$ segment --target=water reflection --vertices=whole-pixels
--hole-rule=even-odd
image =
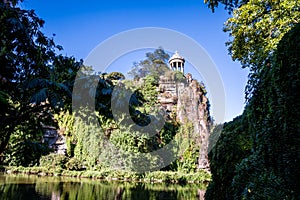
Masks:
[[[102,199],[109,200],[132,199],[136,200],[159,199],[198,199],[203,200],[205,186],[203,185],[190,184],[183,186],[171,184],[151,184],[137,183],[115,182],[105,182],[97,180],[60,177],[43,177],[19,175],[0,175],[0,200],[7,200],[29,199],[38,200],[94,200]]]

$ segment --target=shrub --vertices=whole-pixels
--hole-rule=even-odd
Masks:
[[[10,138],[6,149],[4,153],[4,164],[12,166],[33,166],[37,164],[41,156],[48,154],[50,150],[46,145],[40,143],[39,139],[42,134],[42,130],[37,130],[31,123],[30,125],[18,126],[15,129]]]
[[[76,158],[71,158],[65,165],[66,169],[71,170],[82,170],[82,165],[80,161],[81,160],[79,160]]]
[[[64,155],[60,154],[56,154],[52,153],[51,154],[44,156],[41,157],[40,162],[40,166],[50,168],[59,168],[64,169],[65,167],[66,162],[67,164],[68,158]]]

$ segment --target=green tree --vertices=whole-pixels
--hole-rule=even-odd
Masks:
[[[204,3],[207,4],[210,9],[214,12],[216,7],[218,7],[219,3],[223,4],[228,11],[231,12],[236,8],[241,6],[249,1],[250,0],[204,0]]]
[[[300,0],[293,1],[283,0],[279,1],[267,0],[263,1],[259,0],[251,0],[249,1],[233,11],[233,17],[229,18],[225,24],[224,31],[228,32],[233,39],[226,43],[229,47],[229,53],[232,57],[233,60],[237,60],[241,62],[242,66],[250,69],[250,72],[248,84],[246,88],[246,97],[249,98],[253,90],[253,86],[257,83],[258,78],[257,77],[260,72],[263,65],[268,62],[268,57],[273,53],[282,37],[296,24],[300,22]]]
[[[124,80],[125,78],[125,77],[122,73],[118,72],[111,72],[111,73],[107,75],[107,78],[111,80]]]
[[[299,55],[300,49],[299,43],[300,26],[299,24],[283,37],[273,55],[270,66],[264,66],[260,75],[258,84],[255,88],[253,96],[249,103],[250,112],[249,113],[250,124],[252,129],[253,151],[253,155],[242,162],[237,168],[238,175],[235,178],[236,185],[234,183],[235,194],[238,198],[243,197],[247,197],[251,198],[263,195],[272,197],[274,195],[287,199],[298,199],[300,194],[298,190],[299,186],[299,182],[296,177],[300,176],[298,168],[300,155],[299,146],[300,137],[299,128],[299,113],[300,105],[298,100],[300,95],[299,91],[300,87],[300,73],[299,69],[300,63]],[[266,183],[265,187],[270,190],[263,190],[257,177],[263,177]],[[244,192],[248,187],[252,192]],[[279,185],[272,182],[278,180]]]
[[[5,93],[5,101],[1,102],[5,104],[5,109],[1,112],[0,135],[0,154],[6,149],[12,134],[15,134],[19,126],[28,127],[28,129],[24,128],[25,134],[29,134],[35,129],[39,129],[43,122],[47,122],[52,121],[51,114],[57,109],[71,104],[70,95],[72,90],[72,86],[76,73],[82,63],[77,61],[73,58],[66,57],[56,54],[55,52],[62,49],[62,47],[54,43],[53,38],[46,37],[41,31],[44,21],[37,16],[33,10],[24,10],[16,6],[19,1],[1,1],[0,4],[0,61],[1,65],[0,70],[0,91],[3,92],[1,96]],[[37,124],[38,127],[28,126],[30,124]]]
[[[48,154],[50,150],[47,145],[41,143],[41,139],[43,131],[42,129],[37,129],[38,125],[31,123],[30,125],[24,126],[17,126],[14,131],[10,138],[9,142],[5,151],[4,150],[5,158],[4,162],[9,165],[16,166],[33,166],[39,163],[39,160],[41,156]]]
[[[133,78],[138,79],[145,77],[148,75],[152,75],[157,79],[167,71],[169,70],[168,64],[168,60],[170,56],[166,53],[162,47],[157,48],[159,49],[154,50],[154,53],[150,52],[146,53],[146,59],[139,62],[134,63],[134,65],[130,72],[128,74],[133,77]]]
[[[238,6],[234,11],[233,17],[228,20],[225,25],[225,31],[228,31],[233,38],[228,44],[230,53],[233,59],[240,61],[243,66],[250,69],[249,81],[246,89],[247,105],[242,117],[243,121],[235,119],[230,124],[241,123],[242,127],[248,127],[238,136],[233,136],[234,130],[230,129],[225,125],[218,142],[210,155],[211,167],[213,180],[210,184],[206,195],[206,199],[299,199],[299,184],[296,177],[299,177],[298,167],[299,163],[299,101],[295,100],[299,98],[299,35],[300,31],[299,20],[300,1],[261,1],[251,0],[249,1],[235,1],[236,5],[230,4],[234,1],[210,1],[214,2],[221,2],[233,9]],[[230,145],[240,139],[250,145],[251,152],[245,150],[240,151]],[[237,152],[244,152],[245,155],[241,154],[236,155]]]
[[[235,175],[235,166],[241,162],[245,157],[251,154],[251,150],[252,146],[251,141],[251,137],[247,115],[247,111],[244,111],[244,114],[236,118],[232,121],[224,124],[223,129],[220,135],[216,144],[212,150],[209,154],[210,166],[212,174],[213,181],[210,183],[206,193],[206,199],[223,200],[229,199],[233,199],[233,189],[231,186],[233,179]]]
[[[299,23],[300,16],[299,12],[300,1],[291,1],[283,0],[279,1],[267,0],[263,1],[259,0],[250,0],[250,1],[234,11],[233,13],[233,17],[227,20],[224,30],[228,32],[234,39],[226,44],[229,45],[229,51],[233,59],[241,62],[244,67],[257,67],[265,61],[269,54],[275,50],[278,43],[286,32],[287,33],[293,26],[293,24]],[[253,68],[254,71],[257,68]]]
[[[218,3],[223,3],[228,11],[233,11],[233,16],[225,22],[224,31],[229,33],[232,38],[232,40],[226,43],[229,48],[229,53],[232,57],[232,59],[240,61],[243,67],[250,69],[250,72],[248,84],[246,88],[246,97],[249,99],[253,90],[253,86],[257,83],[257,76],[265,62],[269,62],[268,57],[273,53],[282,37],[296,24],[300,22],[300,1],[298,0],[293,1],[283,0],[278,1],[270,0],[205,0],[209,7],[213,9],[218,6]]]
[[[156,89],[158,85],[158,80],[153,75],[149,75],[145,77],[142,85],[139,89],[139,90],[143,96],[143,97],[145,100],[143,103],[143,105],[141,107],[149,113],[151,109],[153,109],[155,105],[157,105],[158,104],[157,99],[158,93],[156,90]]]

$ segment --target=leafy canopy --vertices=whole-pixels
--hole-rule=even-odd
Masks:
[[[248,103],[242,116],[225,125],[218,142],[210,155],[211,169],[213,176],[213,180],[210,184],[206,194],[206,199],[299,199],[299,181],[294,177],[299,177],[298,167],[299,163],[299,89],[299,37],[300,30],[299,21],[299,15],[300,1],[268,1],[251,0],[234,10],[234,16],[225,23],[225,30],[233,36],[233,40],[228,43],[230,53],[233,59],[241,62],[243,66],[249,68],[250,72],[246,95],[252,95],[248,99]]]
[[[25,135],[34,132],[38,132],[42,123],[51,121],[51,113],[58,109],[62,108],[66,109],[70,108],[71,100],[70,96],[76,74],[82,63],[77,61],[73,58],[57,55],[57,51],[62,50],[61,46],[55,44],[53,38],[46,37],[41,30],[45,22],[37,16],[33,10],[23,10],[16,5],[21,1],[1,1],[0,4],[0,69],[0,99],[1,103],[0,122],[0,154],[6,149],[12,134],[21,133]],[[39,134],[31,140],[38,140]],[[30,126],[30,124],[35,124],[38,126]],[[23,127],[21,131],[19,127]]]
[[[210,9],[214,12],[216,7],[218,7],[219,3],[223,4],[228,11],[231,12],[236,8],[240,6],[241,6],[249,1],[250,0],[204,0],[204,3],[207,4]]]
[[[168,64],[168,60],[170,56],[166,53],[162,47],[157,48],[154,52],[150,52],[146,53],[146,59],[139,62],[134,63],[134,65],[132,69],[128,74],[133,77],[133,78],[138,79],[145,77],[148,75],[152,75],[157,79],[167,71],[169,70]]]
[[[300,23],[300,0],[295,1],[281,0],[282,1],[267,0],[263,1],[259,0],[250,0],[248,3],[233,11],[233,18],[228,19],[225,24],[224,31],[228,32],[234,39],[226,44],[229,46],[229,52],[232,56],[233,60],[237,60],[241,62],[244,67],[250,67],[250,69],[255,71],[257,68],[266,58],[271,53],[276,49],[278,43],[286,32],[287,33],[295,24]]]
[[[239,60],[244,68],[249,68],[250,70],[249,79],[246,88],[246,97],[248,101],[251,96],[254,88],[258,83],[258,77],[263,65],[270,62],[270,57],[273,53],[282,37],[296,24],[300,22],[300,0],[293,1],[285,0],[278,1],[270,0],[251,0],[234,10],[233,16],[227,20],[224,27],[224,31],[228,32],[232,38],[232,40],[226,43],[229,48],[229,53],[232,57],[233,60]]]

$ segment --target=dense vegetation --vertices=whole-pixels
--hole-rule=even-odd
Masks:
[[[34,164],[42,154],[46,153],[47,149],[40,142],[42,134],[42,125],[51,123],[53,114],[61,110],[70,110],[72,85],[77,71],[81,65],[81,61],[77,61],[73,58],[55,54],[62,48],[55,44],[52,38],[46,37],[40,30],[44,23],[33,11],[20,9],[13,3],[0,2],[0,35],[1,39],[0,44],[0,100],[1,104],[0,119],[0,151],[1,161],[3,161],[3,156],[7,154],[6,159],[15,164],[30,165]]]
[[[212,5],[218,2],[225,3],[227,7],[234,11],[233,17],[228,20],[225,26],[225,30],[230,32],[234,39],[228,43],[229,51],[233,58],[241,61],[242,65],[250,69],[249,81],[246,90],[247,104],[243,114],[225,125],[218,142],[209,155],[211,164],[212,180],[206,193],[206,199],[299,199],[299,162],[300,156],[299,143],[300,139],[299,124],[300,70],[300,48],[299,44],[300,36],[299,13],[300,1],[251,1],[210,1]],[[239,5],[235,10],[234,5]]]
[[[0,2],[0,32],[1,36],[0,51],[0,100],[1,106],[0,121],[0,148],[1,164],[6,165],[6,169],[15,166],[20,166],[29,168],[18,168],[14,171],[34,173],[36,170],[43,173],[67,175],[94,174],[114,175],[116,170],[125,176],[134,172],[141,172],[159,170],[178,172],[178,180],[184,180],[182,174],[194,174],[194,177],[201,176],[204,180],[209,180],[209,174],[200,172],[196,174],[200,143],[189,141],[189,132],[193,131],[191,123],[179,124],[173,116],[166,119],[162,127],[155,125],[147,126],[159,113],[160,104],[157,100],[158,77],[164,73],[180,81],[185,77],[179,72],[168,72],[167,63],[169,56],[161,47],[146,54],[146,59],[135,63],[130,73],[134,80],[125,80],[125,76],[119,72],[106,73],[94,72],[92,67],[86,66],[72,57],[66,57],[59,54],[62,47],[55,44],[53,38],[49,38],[40,31],[44,23],[32,10],[24,10],[18,7],[16,2]],[[42,142],[45,126],[54,126],[66,141],[66,155],[54,154],[52,149]],[[164,156],[154,152],[165,147]],[[123,112],[129,100],[129,113]],[[179,159],[178,148],[183,145],[184,151],[180,152]],[[166,174],[163,178],[167,180],[170,174]],[[172,140],[175,145],[167,146]],[[138,127],[133,125],[131,119]]]
[[[172,140],[177,144],[185,145],[185,150],[179,158],[162,170],[167,170],[193,174],[196,170],[199,145],[188,141],[186,136],[193,128],[189,122],[182,126],[173,119],[168,119],[162,128],[150,137],[141,129],[135,129],[123,114],[116,112],[118,124],[115,120],[111,104],[115,103],[116,110],[123,107],[124,101],[114,101],[113,92],[115,88],[125,87],[115,95],[124,96],[130,95],[129,113],[135,123],[143,127],[150,123],[152,116],[157,115],[157,110],[151,109],[158,106],[156,89],[158,76],[166,70],[168,56],[161,48],[147,54],[145,59],[135,64],[131,73],[135,82],[124,80],[124,75],[118,72],[109,74],[95,73],[91,67],[85,66],[74,58],[60,55],[61,46],[55,44],[52,38],[46,37],[40,30],[44,23],[33,11],[23,10],[16,6],[19,1],[0,1],[0,107],[0,164],[15,166],[36,166],[31,168],[8,168],[14,171],[27,171],[41,173],[60,174],[92,177],[97,176],[101,177],[122,174],[129,177],[141,176],[130,172],[145,169],[155,169],[159,166],[163,166],[166,161],[158,155],[148,153],[162,148]],[[212,10],[222,2],[233,16],[225,23],[224,29],[233,37],[227,44],[232,58],[241,62],[242,66],[250,69],[249,79],[246,89],[246,106],[243,114],[225,124],[218,141],[209,155],[213,179],[206,194],[206,199],[299,199],[299,134],[299,108],[300,74],[299,67],[300,49],[299,0],[292,1],[250,0],[206,0]],[[42,138],[44,125],[52,125],[57,127],[62,135],[66,137],[67,155],[52,154],[50,149],[40,142]],[[168,172],[166,176],[160,171],[156,175],[170,181],[170,175],[179,182],[187,179],[179,173]],[[81,109],[71,112],[71,94],[74,87],[73,102]],[[172,74],[180,79],[180,74]],[[78,82],[73,82],[77,74]],[[152,174],[142,176],[151,178]],[[169,148],[170,153],[177,151]],[[96,88],[94,93],[90,88]]]

